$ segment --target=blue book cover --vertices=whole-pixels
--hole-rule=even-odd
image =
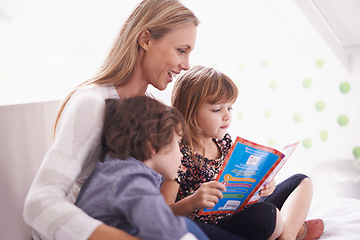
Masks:
[[[298,142],[287,146],[284,148],[283,153],[275,149],[258,144],[239,137],[237,137],[228,154],[216,179],[218,181],[222,183],[226,186],[226,190],[223,194],[223,198],[219,200],[217,204],[212,208],[206,208],[199,212],[200,215],[204,215],[224,213],[234,213],[242,210],[245,205],[256,202],[259,198],[259,192],[265,184],[271,181],[294,150],[298,144]]]

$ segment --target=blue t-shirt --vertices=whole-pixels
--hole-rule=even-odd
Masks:
[[[91,216],[109,225],[123,230],[142,239],[152,239],[156,240],[167,239],[179,239],[188,232],[183,218],[174,215],[171,209],[165,201],[160,192],[160,188],[163,182],[163,177],[155,171],[136,159],[130,157],[125,160],[115,159],[107,156],[104,162],[100,162],[84,184],[75,204]]]

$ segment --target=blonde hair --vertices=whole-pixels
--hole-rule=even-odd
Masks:
[[[206,103],[214,104],[220,102],[235,102],[238,95],[238,90],[235,84],[228,76],[213,68],[200,66],[195,66],[183,74],[176,80],[172,93],[171,100],[172,106],[179,110],[183,115],[189,127],[190,134],[189,143],[191,154],[194,160],[194,151],[193,149],[194,143],[201,145],[203,144],[197,136],[202,132],[196,121],[196,115],[200,104],[207,102]]]
[[[108,55],[96,75],[92,78],[82,83],[78,86],[66,97],[61,106],[55,122],[54,135],[60,117],[65,106],[71,97],[77,90],[86,85],[95,84],[99,85],[112,83],[115,86],[124,86],[129,80],[134,71],[135,64],[138,57],[138,40],[141,33],[148,29],[153,39],[160,39],[172,30],[182,27],[188,24],[198,25],[199,21],[192,11],[187,8],[177,0],[144,0],[137,5],[124,24],[121,30],[116,38]]]

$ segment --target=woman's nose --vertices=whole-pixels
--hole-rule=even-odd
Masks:
[[[180,65],[181,69],[186,71],[190,69],[189,57],[188,56],[186,57],[185,58],[181,63]]]

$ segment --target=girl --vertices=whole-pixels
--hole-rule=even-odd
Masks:
[[[163,185],[162,192],[175,214],[189,217],[195,220],[222,228],[247,239],[317,239],[323,231],[323,223],[320,219],[304,222],[310,206],[312,195],[312,182],[307,176],[299,174],[295,175],[276,186],[276,191],[274,181],[270,182],[261,192],[262,199],[256,203],[249,205],[237,214],[217,214],[205,216],[197,214],[200,209],[214,206],[218,199],[222,197],[222,191],[226,190],[222,184],[214,180],[231,146],[231,138],[226,132],[231,122],[231,114],[232,106],[237,99],[238,91],[236,86],[230,78],[215,69],[198,66],[193,68],[180,77],[175,83],[172,95],[172,105],[182,113],[190,129],[190,140],[182,146],[181,150],[183,154],[182,165],[175,181],[167,182]],[[204,224],[199,224],[203,229],[208,227]],[[215,236],[213,239],[222,239]]]
[[[133,239],[131,236],[120,230],[106,225],[88,215],[74,204],[76,198],[82,185],[99,161],[99,155],[101,147],[101,134],[103,123],[105,103],[106,98],[118,98],[122,99],[145,94],[149,84],[160,90],[165,89],[175,76],[183,70],[189,70],[189,56],[195,45],[196,33],[196,28],[199,22],[195,15],[177,0],[143,0],[134,10],[124,24],[100,70],[93,78],[77,87],[65,100],[58,114],[55,126],[56,137],[54,142],[46,154],[26,198],[23,215],[25,220],[34,230],[33,239]]]

